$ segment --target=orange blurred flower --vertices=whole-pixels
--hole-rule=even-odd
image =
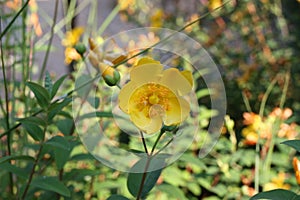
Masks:
[[[66,64],[70,64],[73,61],[79,61],[81,59],[81,55],[78,53],[76,49],[71,47],[67,47],[65,50],[65,62]]]
[[[298,183],[299,186],[300,184],[300,162],[297,157],[294,157],[293,160],[293,165],[295,173],[297,183]]]

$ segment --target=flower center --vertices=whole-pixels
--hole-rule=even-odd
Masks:
[[[144,112],[148,114],[146,114],[149,118],[149,112],[151,116],[156,112],[154,111],[158,109],[160,114],[161,112],[169,110],[170,106],[169,99],[172,98],[176,97],[174,93],[171,90],[164,86],[156,83],[149,83],[140,87],[134,92],[130,98],[129,103],[129,104],[131,108],[129,110],[133,111],[134,110],[140,112]],[[160,107],[160,109],[155,108],[149,109],[154,106],[155,106],[155,105]]]
[[[149,103],[152,104],[158,104],[160,99],[159,98],[156,94],[152,94],[149,98]]]

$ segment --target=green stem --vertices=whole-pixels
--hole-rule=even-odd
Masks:
[[[9,107],[8,86],[8,84],[6,75],[4,59],[2,43],[2,39],[0,39],[0,47],[1,61],[3,78],[4,82],[5,96],[5,106],[6,104],[5,111],[5,116],[6,130],[10,129],[10,125],[9,120],[10,116]],[[11,138],[9,134],[7,137],[7,156],[10,156],[11,154]],[[11,172],[9,172],[10,191],[13,196],[13,176]],[[0,32],[2,31],[1,29],[2,25],[2,21],[0,18]],[[10,161],[9,161],[10,163],[12,162]]]
[[[116,16],[118,13],[120,9],[120,5],[118,3],[106,18],[105,20],[100,27],[97,32],[98,35],[102,35],[103,33],[106,29]]]
[[[24,200],[27,194],[28,190],[33,178],[34,172],[35,174],[35,169],[38,163],[40,155],[42,151],[43,143],[41,144],[39,149],[34,163],[30,173],[29,176],[29,178],[26,185],[23,193],[21,197],[21,200]]]
[[[266,158],[264,166],[264,170],[266,173],[266,178],[269,178],[269,173],[271,165],[272,157],[275,144],[275,139],[277,136],[278,130],[280,129],[280,125],[282,122],[283,121],[279,118],[276,118],[275,122],[274,123],[274,127],[272,127],[272,136],[270,139],[270,144]],[[287,93],[290,77],[290,71],[288,70],[285,75],[285,81],[282,94],[281,96],[280,105],[280,109],[282,110],[284,105]]]
[[[14,17],[12,20],[0,35],[0,39],[2,39],[2,38],[7,32],[13,24],[18,17],[23,11],[27,6],[30,0],[27,0],[22,7]]]
[[[154,144],[150,153],[150,156],[152,156],[159,141],[162,136],[165,132],[166,131],[161,130]]]
[[[56,0],[55,3],[54,12],[53,23],[51,27],[50,33],[50,37],[46,52],[44,60],[42,65],[42,69],[39,77],[39,81],[41,81],[45,71],[49,55],[51,47],[52,42],[54,35],[54,28],[56,24],[57,15],[58,11],[58,2],[60,1]]]

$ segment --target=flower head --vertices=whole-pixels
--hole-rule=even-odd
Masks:
[[[82,27],[77,27],[71,30],[66,33],[66,37],[62,40],[62,45],[67,47],[71,47],[75,46],[78,42],[80,38],[84,31],[84,28]]]
[[[169,126],[173,125],[177,125],[184,121],[188,117],[190,110],[190,105],[182,96],[186,95],[192,90],[193,84],[193,80],[191,72],[187,71],[180,72],[178,69],[172,68],[164,70],[162,65],[157,61],[150,58],[141,58],[130,72],[130,80],[121,90],[119,96],[119,105],[122,111],[129,114],[131,121],[141,130],[149,134],[159,131],[163,125]]]
[[[81,59],[81,55],[77,52],[75,48],[69,47],[68,46],[65,50],[65,62],[66,64],[70,64],[73,61],[79,61]]]

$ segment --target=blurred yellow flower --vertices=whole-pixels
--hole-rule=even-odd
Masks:
[[[126,10],[130,7],[135,4],[135,0],[118,0],[118,3],[120,7],[120,10]]]
[[[266,183],[263,188],[264,191],[268,191],[276,189],[284,189],[288,190],[290,189],[290,185],[288,184],[284,184],[285,177],[285,173],[284,172],[280,172],[278,175],[278,177],[274,177],[271,181],[271,182]]]
[[[218,7],[222,6],[222,0],[209,0],[209,4],[208,7],[210,11],[214,11],[213,10],[218,8]]]
[[[153,27],[162,27],[163,23],[163,19],[164,13],[162,9],[158,9],[156,10],[155,10],[153,14],[150,18],[150,26]]]
[[[66,31],[66,36],[62,41],[62,45],[67,47],[71,47],[75,46],[78,42],[80,38],[84,31],[84,28],[82,27],[77,27],[73,29],[67,32]]]
[[[71,63],[73,61],[79,61],[81,59],[81,55],[77,52],[75,48],[69,47],[68,46],[65,50],[65,64],[67,64],[67,65]]]
[[[130,80],[121,90],[119,96],[119,105],[122,111],[130,115],[130,119],[138,128],[147,133],[150,134],[157,132],[162,128],[163,124],[168,126],[177,125],[184,121],[188,117],[190,110],[190,104],[182,97],[191,91],[193,86],[193,80],[191,72],[187,71],[180,72],[178,69],[172,68],[164,70],[162,65],[157,61],[150,58],[141,58],[130,72]]]

